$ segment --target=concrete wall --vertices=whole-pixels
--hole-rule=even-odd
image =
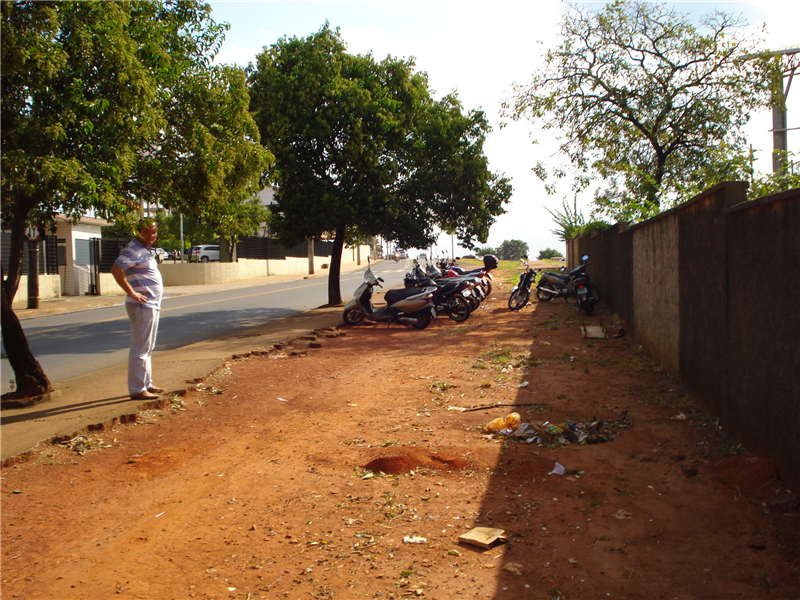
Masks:
[[[101,272],[99,275],[99,279],[97,283],[97,295],[120,293],[122,291],[111,274]]]
[[[584,236],[568,246],[572,261],[587,252],[590,256],[589,274],[601,291],[601,302],[622,317],[639,342],[669,371],[680,378],[686,389],[741,443],[774,457],[787,484],[800,485],[800,311],[796,310],[800,291],[800,188],[746,203],[746,182],[725,182],[658,216],[628,229],[613,227],[599,234]]]
[[[725,209],[727,264],[727,310],[725,343],[729,350],[724,354],[727,370],[723,397],[720,401],[723,425],[748,447],[775,455],[784,471],[793,467],[796,480],[800,484],[800,312],[797,307],[800,296],[800,190],[794,190]]]
[[[631,231],[633,256],[632,267],[632,299],[635,309],[632,323],[637,339],[648,353],[661,362],[662,366],[672,373],[678,372],[679,358],[679,271],[677,267],[678,245],[678,215],[673,213],[660,218],[651,220],[641,224]]]
[[[588,254],[590,265],[586,271],[599,290],[601,302],[605,304],[615,306],[619,315],[624,318],[633,314],[631,310],[632,302],[632,245],[633,235],[619,235],[627,229],[627,224],[616,224],[603,235],[592,234],[580,240],[582,250],[578,248],[577,240],[572,241],[568,247],[572,266],[579,264],[582,254]],[[625,265],[619,269],[617,265]]]
[[[234,263],[211,262],[207,263],[163,263],[159,266],[165,286],[179,286],[229,283],[251,278],[280,275],[303,275],[309,273],[309,258],[288,257],[282,260],[259,260],[241,259]],[[342,267],[358,266],[358,252],[348,248],[343,251]],[[314,274],[327,273],[331,261],[330,257],[314,257]],[[366,258],[369,253],[369,246],[362,246],[360,250],[361,264],[366,266]]]
[[[726,207],[745,202],[747,185],[743,182],[731,182],[722,186],[716,186],[679,207],[680,225],[680,243],[678,265],[682,299],[678,321],[680,325],[680,366],[678,370],[687,388],[713,414],[725,420],[725,409],[720,391],[720,382],[727,381],[727,361],[720,359],[729,355],[727,332],[729,326],[728,303],[728,273],[726,239],[726,220],[723,213]]]
[[[57,298],[61,296],[61,280],[59,275],[43,275],[39,274],[39,299],[44,299]],[[13,304],[23,304],[27,307],[28,291],[28,276],[23,274],[20,278],[20,283],[16,294],[13,300]]]

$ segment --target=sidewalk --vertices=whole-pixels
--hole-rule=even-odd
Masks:
[[[316,329],[335,326],[341,322],[341,306],[318,309],[195,344],[168,351],[153,353],[153,366],[157,384],[169,390],[156,402],[131,401],[126,391],[127,365],[123,364],[84,376],[53,383],[53,388],[61,392],[60,398],[24,408],[2,410],[0,456],[4,466],[44,442],[60,438],[66,439],[82,431],[118,421],[131,422],[138,411],[169,406],[174,394],[189,387],[193,380],[204,378],[233,355],[271,349],[275,343],[284,342],[303,336]],[[41,301],[39,309],[14,308],[20,319],[92,309],[123,303],[125,298],[121,292],[102,296],[70,297]],[[227,284],[167,287],[164,296],[174,297],[249,287],[315,277],[328,277],[326,273],[311,276],[291,275],[256,278]],[[351,272],[366,268],[362,265],[345,271]]]

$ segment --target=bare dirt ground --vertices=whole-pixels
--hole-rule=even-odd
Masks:
[[[441,317],[423,332],[402,326],[364,325],[325,331],[269,352],[235,359],[164,409],[141,414],[138,422],[74,440],[68,445],[42,447],[35,458],[2,471],[2,598],[47,599],[178,599],[359,598],[634,599],[800,598],[800,524],[797,501],[780,482],[771,461],[738,448],[602,309],[588,320],[563,301],[531,304],[516,314],[505,307],[514,273],[499,271],[491,298],[462,325]],[[604,424],[589,443],[531,442],[482,432],[487,422],[515,411],[530,424]],[[458,537],[478,526],[503,529],[506,536],[487,549],[460,543]],[[584,340],[579,326],[603,323],[615,338]],[[566,472],[551,475],[558,462]]]

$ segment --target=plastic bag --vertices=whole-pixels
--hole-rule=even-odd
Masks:
[[[504,418],[499,417],[492,420],[485,426],[484,430],[491,433],[495,433],[506,432],[503,430],[510,430],[510,434],[517,430],[521,423],[521,416],[517,413],[511,413]]]

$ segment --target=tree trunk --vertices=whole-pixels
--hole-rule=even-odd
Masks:
[[[342,225],[337,228],[332,251],[328,285],[328,305],[334,306],[342,304],[340,282],[341,264],[346,232],[346,227]]]
[[[7,275],[0,270],[0,325],[2,329],[3,342],[8,359],[15,375],[16,389],[12,396],[19,398],[29,398],[44,395],[52,390],[51,384],[40,365],[31,352],[25,335],[18,318],[13,310],[12,303],[19,286],[26,226],[29,211],[25,207],[30,203],[16,197],[14,204],[14,213],[12,218],[9,254],[9,271]]]
[[[3,343],[11,366],[15,374],[16,390],[10,396],[20,398],[30,398],[43,395],[53,390],[51,384],[40,365],[31,352],[21,324],[12,307],[13,298],[6,294],[5,286],[1,286],[0,291],[2,298],[0,302],[0,323],[2,327]]]

